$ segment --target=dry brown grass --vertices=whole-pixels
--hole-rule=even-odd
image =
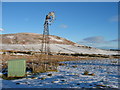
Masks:
[[[57,66],[59,65],[58,62],[67,61],[82,60],[89,60],[98,59],[102,59],[104,58],[93,57],[89,57],[75,56],[58,55],[48,55],[40,54],[26,55],[14,55],[10,54],[12,55],[8,54],[10,55],[2,54],[4,55],[0,55],[0,59],[2,62],[2,66],[3,64],[2,68],[8,67],[7,66],[7,61],[13,59],[26,59],[27,64],[28,63],[27,65],[31,68],[33,69],[34,73],[43,72],[53,70],[53,71],[56,70]]]
[[[67,61],[80,60],[86,60],[93,59],[97,59],[99,58],[89,57],[80,57],[72,56],[58,55],[46,55],[48,56],[44,55],[0,55],[0,60],[4,62],[5,61],[7,61],[13,59],[23,59],[23,58],[27,60],[28,61],[49,61],[54,62]]]

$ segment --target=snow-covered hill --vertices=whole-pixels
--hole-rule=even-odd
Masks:
[[[5,50],[13,50],[28,51],[40,51],[42,44],[41,46],[42,36],[41,34],[27,33],[18,33],[16,34],[3,34],[1,38],[2,39],[2,43],[0,45],[0,49]],[[51,52],[60,53],[75,53],[90,54],[98,54],[111,55],[115,55],[119,53],[117,51],[113,51],[105,50],[94,48],[88,46],[80,45],[71,41],[67,40],[67,39],[56,36],[50,35],[50,48]]]
[[[119,53],[115,51],[109,51],[100,49],[92,48],[88,48],[80,47],[73,45],[58,44],[50,44],[50,48],[51,52],[62,53],[75,53],[90,54],[98,54],[111,55],[115,55]],[[0,44],[1,49],[6,50],[10,50],[25,51],[40,51],[42,45],[40,44],[31,44],[27,45],[17,44]]]

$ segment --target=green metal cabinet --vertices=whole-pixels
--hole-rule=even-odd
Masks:
[[[26,60],[24,59],[17,59],[13,60],[8,60],[8,77],[21,77],[25,76],[26,72]]]

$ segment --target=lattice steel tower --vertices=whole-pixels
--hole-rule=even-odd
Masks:
[[[51,24],[54,20],[55,19],[55,15],[54,12],[49,12],[48,15],[46,15],[44,26],[43,37],[42,42],[42,46],[41,50],[42,54],[50,54],[50,45],[49,42],[50,44],[49,31],[49,25],[51,25]]]

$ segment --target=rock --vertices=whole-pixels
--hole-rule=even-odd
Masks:
[[[95,76],[95,74],[93,73],[90,75]]]
[[[48,74],[47,76],[52,76],[52,74]]]
[[[98,84],[93,84],[96,85]]]
[[[41,80],[47,79],[46,78],[46,77],[42,77]]]
[[[95,76],[95,74],[93,73],[88,75]]]
[[[69,67],[66,69],[71,69]]]
[[[76,84],[79,85],[80,85],[80,83]]]
[[[84,74],[82,75],[88,75],[90,73],[88,71],[84,71]]]
[[[60,80],[64,82],[66,80]]]
[[[97,86],[106,87],[105,85],[95,85]]]
[[[88,85],[91,86],[92,86],[92,84]]]
[[[18,85],[21,83],[16,83]]]
[[[75,68],[78,66],[76,65],[71,66],[74,68]]]
[[[33,77],[30,79],[37,79],[37,77]]]

